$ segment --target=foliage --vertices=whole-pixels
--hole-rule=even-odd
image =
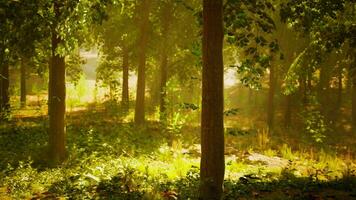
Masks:
[[[312,137],[314,141],[318,143],[322,143],[325,137],[326,137],[325,133],[329,130],[329,127],[323,115],[317,110],[307,110],[301,113],[303,119],[305,130],[306,133]]]

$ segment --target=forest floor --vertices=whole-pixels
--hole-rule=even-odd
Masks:
[[[47,119],[45,110],[29,107],[24,110],[17,110],[8,122],[0,124],[0,199],[185,199],[197,199],[198,192],[200,151],[199,128],[194,123],[164,127],[155,121],[148,121],[145,126],[138,127],[129,122],[131,114],[121,117],[113,107],[91,106],[86,109],[78,109],[67,114],[67,141],[68,159],[60,167],[47,167]],[[249,126],[250,121],[241,116],[238,120],[233,117],[227,118],[226,141],[226,167],[224,189],[224,199],[336,199],[344,200],[356,199],[356,161],[354,156],[353,141],[342,136],[330,139],[321,144],[309,141],[294,131],[277,133],[271,136],[265,129]]]

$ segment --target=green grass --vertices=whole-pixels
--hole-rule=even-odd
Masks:
[[[92,109],[69,113],[67,117],[67,141],[68,157],[67,161],[57,168],[49,168],[46,161],[47,139],[47,124],[44,116],[34,113],[23,116],[16,116],[9,123],[1,125],[0,134],[0,156],[3,160],[0,164],[0,199],[58,198],[71,199],[197,199],[199,183],[199,159],[200,155],[199,136],[199,128],[188,126],[181,127],[177,131],[168,131],[161,128],[160,124],[154,121],[148,122],[145,127],[136,127],[127,116],[121,116],[114,113],[106,112],[106,106],[100,106],[101,110]],[[329,148],[315,148],[311,150],[306,146],[299,148],[293,143],[276,145],[280,137],[247,129],[237,129],[232,136],[228,131],[226,137],[226,167],[224,199],[311,199],[310,195],[315,195],[323,197],[327,194],[332,193],[343,199],[352,199],[356,193],[355,174],[356,165],[353,159],[340,154]],[[250,160],[252,155],[261,156],[264,160]],[[285,161],[286,165],[279,165],[279,160]],[[275,159],[277,164],[272,163]]]

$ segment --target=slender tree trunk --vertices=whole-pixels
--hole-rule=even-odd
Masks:
[[[338,79],[338,89],[337,104],[337,109],[339,112],[342,105],[343,86],[343,76],[342,69],[339,70]]]
[[[139,51],[139,58],[137,86],[136,97],[135,115],[134,119],[135,123],[139,125],[144,123],[145,119],[145,79],[146,57],[146,51],[148,40],[149,18],[150,8],[151,4],[151,0],[142,0],[141,11],[142,14],[141,19],[141,23],[139,41],[139,47],[138,45]]]
[[[123,67],[122,65],[123,71],[123,76],[122,93],[122,107],[124,112],[127,112],[129,109],[129,55],[127,49],[124,49],[123,52]]]
[[[331,64],[328,63],[332,61],[328,61],[321,69],[320,72],[319,81],[320,79],[319,85],[318,96],[318,100],[321,106],[321,112],[328,121],[331,121],[332,119],[331,115],[333,110],[331,106],[332,106],[330,96],[330,76]]]
[[[161,66],[161,70],[160,95],[160,121],[163,123],[167,121],[167,117],[166,113],[167,107],[166,109],[166,104],[167,98],[166,100],[167,94],[166,86],[167,84],[167,72],[168,58],[166,53],[163,53],[162,56]]]
[[[54,29],[52,32],[52,62],[50,66],[49,73],[49,138],[49,147],[50,159],[53,164],[59,164],[66,158],[65,141],[65,102],[66,98],[65,75],[65,60],[64,56],[59,55],[55,52],[60,43],[62,42],[57,32]],[[57,0],[54,4],[54,8],[56,17],[59,17],[59,3]]]
[[[166,98],[167,94],[166,87],[167,83],[168,65],[168,57],[167,53],[168,39],[170,26],[170,23],[172,15],[172,6],[170,2],[166,2],[164,6],[162,13],[162,33],[163,39],[161,51],[161,63],[160,70],[161,74],[160,83],[160,121],[164,124],[167,120],[166,109],[167,111],[166,104]]]
[[[270,66],[269,83],[268,101],[267,106],[267,121],[268,127],[270,132],[273,132],[274,124],[274,104],[275,86],[275,67],[273,64]]]
[[[21,107],[25,107],[26,105],[26,73],[27,64],[28,64],[27,58],[22,57],[24,58],[21,59],[20,76],[20,101]]]
[[[354,72],[352,79],[352,84],[353,82],[352,87],[352,125],[353,133],[356,134],[356,72]],[[352,70],[356,70],[355,68]]]
[[[225,165],[224,162],[224,130],[223,111],[224,107],[223,86],[223,58],[222,54],[223,42],[223,0],[204,0],[203,3],[203,75],[202,86],[202,103],[201,136],[201,147],[202,153],[201,162],[200,177],[201,183],[200,198],[204,200],[219,200],[222,196]]]
[[[9,65],[6,63],[5,62],[2,66],[0,73],[1,86],[0,91],[1,89],[0,104],[0,111],[1,115],[4,115],[8,112],[10,107],[9,88]]]
[[[285,106],[284,123],[285,127],[288,128],[291,126],[292,110],[292,95],[290,94],[291,95],[286,95],[285,98]]]

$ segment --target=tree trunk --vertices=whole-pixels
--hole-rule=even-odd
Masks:
[[[164,6],[162,13],[162,35],[163,39],[161,51],[161,63],[160,70],[161,74],[160,83],[160,120],[163,124],[167,121],[166,108],[166,99],[167,93],[166,89],[168,69],[168,62],[167,47],[168,45],[169,27],[172,15],[172,5],[168,1]]]
[[[321,112],[325,118],[329,121],[333,120],[332,119],[331,115],[333,114],[332,111],[333,111],[332,106],[330,95],[330,78],[331,69],[332,65],[328,63],[332,62],[329,59],[322,67],[320,71],[319,80],[318,96],[318,100],[321,106]]]
[[[338,74],[339,72],[338,77],[338,90],[337,103],[336,107],[337,106],[336,108],[339,113],[340,111],[340,109],[342,105],[342,101],[343,89],[343,75],[342,70],[343,72],[342,67],[340,70],[339,68]]]
[[[65,60],[64,56],[56,54],[56,50],[61,42],[61,40],[57,32],[54,29],[52,32],[52,62],[50,66],[49,73],[49,138],[49,145],[50,161],[55,165],[60,163],[64,160],[66,156],[65,143],[65,104],[66,98],[65,75]],[[54,2],[54,6],[56,17],[59,17],[59,8],[58,1]]]
[[[269,132],[273,132],[274,124],[274,104],[275,86],[275,67],[273,64],[270,66],[269,83],[268,101],[267,106],[267,122],[269,130]]]
[[[26,105],[26,73],[26,69],[28,62],[26,58],[22,58],[21,60],[20,75],[20,101],[21,107],[25,107]]]
[[[129,108],[129,55],[127,49],[124,49],[123,52],[123,67],[122,65],[123,71],[123,76],[122,93],[122,107],[124,112],[128,112]]]
[[[151,0],[144,0],[142,1],[141,10],[142,15],[141,18],[141,23],[139,40],[138,45],[139,43],[138,49],[139,47],[139,61],[137,79],[136,103],[135,110],[135,115],[134,119],[135,123],[139,125],[144,123],[145,119],[145,78],[146,56],[146,51],[148,40],[149,18],[150,8],[151,4]]]
[[[202,92],[201,139],[201,149],[202,153],[201,157],[200,182],[201,180],[200,198],[204,200],[219,200],[222,196],[225,165],[224,162],[224,130],[223,111],[224,107],[223,86],[223,58],[222,54],[223,40],[223,0],[203,0],[203,7],[203,69]]]
[[[165,122],[167,121],[166,108],[166,99],[167,93],[166,89],[167,79],[167,72],[168,58],[166,53],[163,53],[162,56],[161,66],[161,70],[160,95],[160,122],[164,123]]]
[[[353,83],[352,86],[352,125],[353,133],[356,134],[356,72],[354,72],[352,82]],[[356,69],[352,69],[355,70],[356,70]]]
[[[0,77],[1,86],[0,91],[1,89],[0,104],[0,111],[1,115],[6,115],[6,113],[9,111],[10,105],[9,99],[10,101],[9,94],[9,66],[6,62],[2,65]],[[2,119],[3,116],[1,116]]]
[[[291,126],[292,110],[292,95],[290,94],[285,96],[285,106],[284,123],[285,127],[288,128]]]

